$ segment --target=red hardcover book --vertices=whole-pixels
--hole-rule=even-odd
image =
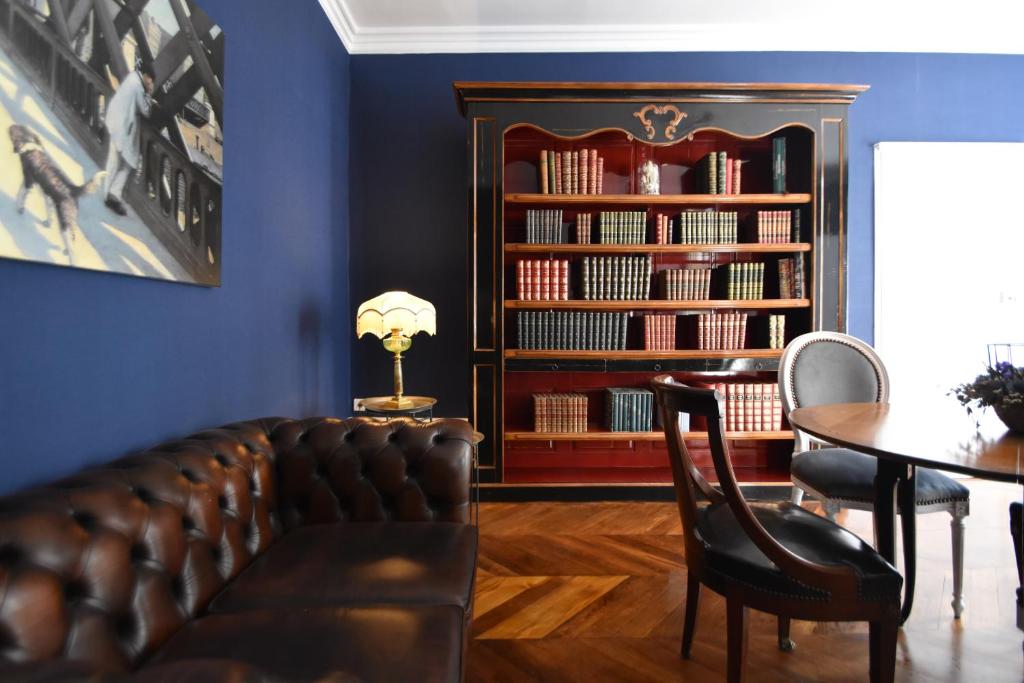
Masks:
[[[579,151],[574,150],[572,153],[572,160],[571,164],[572,170],[572,180],[571,178],[572,187],[571,194],[579,194],[579,187],[580,175],[579,168],[580,164]]]
[[[740,319],[740,329],[738,342],[737,349],[743,349],[747,348],[745,343],[746,341],[746,332],[748,316],[745,314],[741,314]]]
[[[525,300],[524,292],[525,288],[525,264],[523,260],[518,260],[516,266],[517,299]]]
[[[782,407],[779,384],[775,383],[772,388],[773,418],[772,426],[774,431],[782,431]]]
[[[552,151],[549,153],[554,155],[554,161],[555,169],[554,176],[555,194],[563,194],[563,183],[562,160],[562,154],[556,151]]]
[[[579,157],[580,169],[579,174],[580,194],[587,194],[589,186],[589,150],[585,148],[579,151]]]
[[[733,194],[733,163],[727,158],[725,168],[726,175],[725,180],[725,194]]]
[[[541,300],[541,260],[532,260],[531,294],[531,300]]]
[[[598,194],[598,176],[599,170],[598,151],[595,147],[590,150],[590,159],[589,182],[588,193],[592,195],[594,194]]]
[[[707,350],[706,337],[705,339],[706,331],[706,314],[698,314],[698,350]]]
[[[566,151],[561,153],[562,161],[562,188],[564,194],[572,194],[572,155],[571,151]]]
[[[740,159],[733,159],[733,194],[741,194],[741,171],[742,163]]]
[[[538,262],[540,276],[538,280],[538,284],[537,299],[542,300],[550,300],[550,261],[546,260],[542,260]]]
[[[597,183],[596,190],[595,194],[603,194],[603,181],[604,159],[603,157],[598,157],[597,178]]]
[[[562,261],[562,269],[561,294],[562,300],[569,300],[569,262],[567,259]]]
[[[736,383],[727,383],[726,402],[726,431],[736,431]]]
[[[532,262],[529,260],[519,261],[523,268],[523,276],[522,287],[520,291],[520,299],[525,300],[531,300],[532,298],[533,281]]]

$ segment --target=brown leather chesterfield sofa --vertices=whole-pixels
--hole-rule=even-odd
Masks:
[[[269,418],[227,425],[86,470],[58,482],[0,498],[0,681],[460,681],[471,614],[477,543],[476,528],[470,525],[471,427],[465,421],[441,419],[432,422]]]

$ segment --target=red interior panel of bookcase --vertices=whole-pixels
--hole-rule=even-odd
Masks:
[[[530,126],[518,126],[507,131],[504,137],[504,193],[540,193],[539,159],[541,150],[553,150],[557,152],[598,149],[599,157],[604,159],[602,180],[603,194],[629,194],[634,192],[632,172],[636,162],[636,147],[622,131],[604,131],[574,139],[563,139]]]

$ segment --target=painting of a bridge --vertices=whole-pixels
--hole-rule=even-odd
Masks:
[[[0,0],[0,257],[212,286],[220,285],[223,162],[224,34],[193,0]]]

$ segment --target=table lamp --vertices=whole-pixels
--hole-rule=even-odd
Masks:
[[[386,404],[386,408],[397,409],[408,408],[413,402],[403,396],[403,385],[401,361],[401,354],[411,347],[411,337],[420,332],[425,332],[431,335],[436,335],[436,311],[431,303],[403,291],[389,291],[365,302],[358,309],[356,323],[357,339],[369,333],[383,340],[383,345],[386,350],[394,354],[394,394],[391,400]]]

